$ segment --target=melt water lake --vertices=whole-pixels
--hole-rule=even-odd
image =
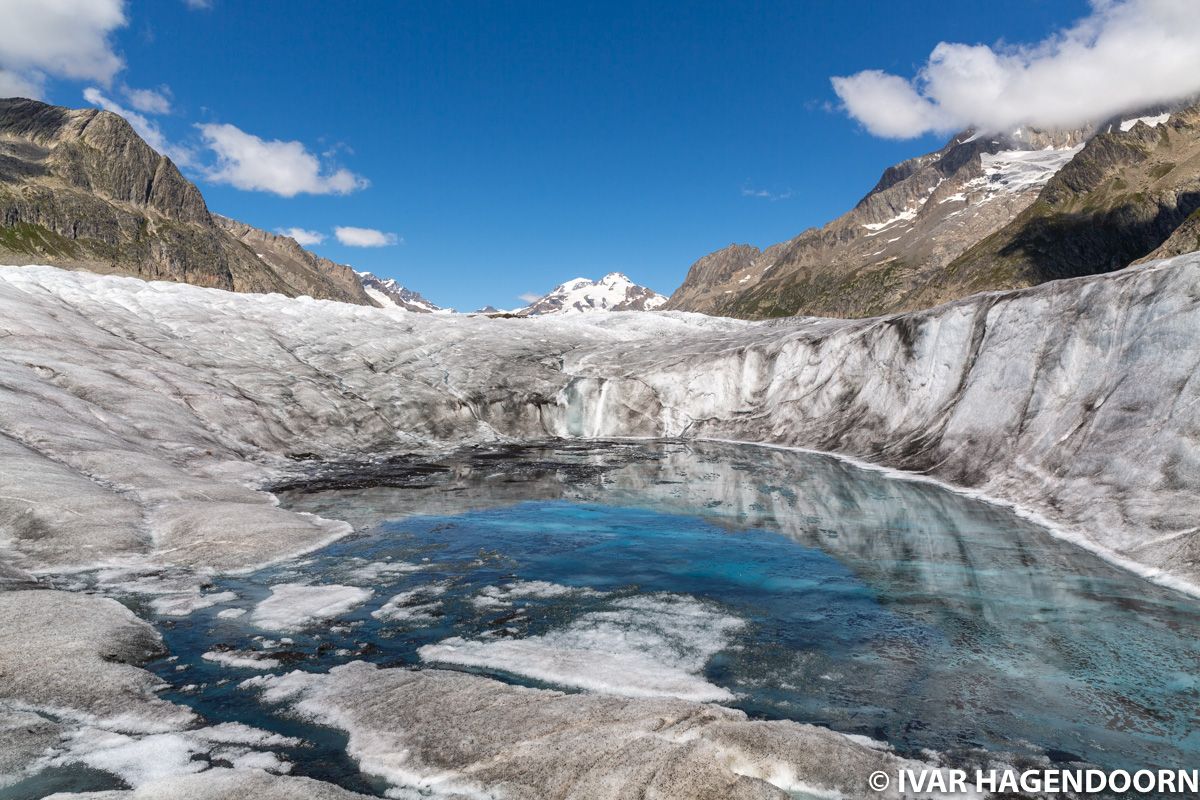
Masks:
[[[358,533],[299,561],[215,582],[211,592],[233,592],[237,599],[178,618],[155,618],[143,599],[126,600],[159,625],[174,658],[151,667],[173,686],[167,698],[191,706],[213,722],[237,721],[306,740],[303,747],[279,752],[301,773],[376,794],[387,788],[362,775],[344,753],[345,735],[296,720],[238,684],[264,669],[211,661],[213,653],[272,658],[275,673],[293,669],[323,671],[347,661],[462,669],[525,685],[640,695],[663,693],[725,703],[760,718],[797,720],[886,741],[906,755],[932,749],[969,764],[981,748],[1009,758],[1091,763],[1106,768],[1193,768],[1200,763],[1200,609],[1194,599],[1157,587],[1059,539],[1009,511],[923,482],[904,480],[820,455],[714,443],[613,443],[476,448],[433,460],[403,459],[352,468],[330,467],[277,493],[285,507],[350,521]],[[371,591],[370,599],[321,624],[296,630],[265,629],[253,610],[280,583],[348,586]]]

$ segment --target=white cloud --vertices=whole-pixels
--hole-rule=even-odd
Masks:
[[[179,166],[191,166],[194,162],[194,153],[187,147],[174,145],[168,141],[157,124],[143,115],[125,108],[94,87],[89,87],[82,92],[85,101],[122,117],[129,123],[143,140],[159,153],[167,156]]]
[[[1092,13],[1072,27],[1035,44],[1015,47],[939,43],[912,81],[873,69],[831,81],[847,112],[875,135],[891,138],[909,138],[932,132],[943,133],[969,127],[998,132],[1026,124],[1042,128],[1079,126],[1154,105],[1183,99],[1200,92],[1200,13],[1195,0],[1092,0]]]
[[[212,8],[212,0],[184,0],[185,5],[190,9],[195,10],[207,10]]]
[[[781,192],[775,192],[767,189],[755,188],[747,184],[742,187],[741,196],[773,201],[786,200],[793,197],[794,193],[791,189]]]
[[[202,124],[197,126],[206,144],[216,154],[216,165],[206,170],[206,177],[213,182],[228,184],[240,189],[271,192],[286,197],[292,197],[298,194],[346,194],[366,187],[369,183],[366,179],[345,169],[330,171],[299,141],[265,140],[229,124]]]
[[[337,239],[342,245],[357,247],[381,247],[399,244],[400,240],[396,234],[381,231],[376,229],[347,226],[338,226],[333,230]]]
[[[125,86],[122,91],[132,106],[138,111],[151,114],[169,114],[171,109],[170,89],[164,86],[159,89],[138,89]]]
[[[38,98],[42,97],[42,79],[36,76],[22,75],[8,70],[0,69],[0,98],[17,97]]]
[[[527,304],[531,304],[543,298],[543,295],[531,292],[526,292],[517,296],[517,299]]]
[[[41,98],[48,76],[95,81],[107,86],[124,65],[123,60],[113,51],[110,34],[127,24],[123,0],[4,0],[0,28],[0,94],[7,97],[14,94]]]
[[[325,234],[319,232],[296,227],[277,229],[277,233],[292,238],[299,244],[303,246],[312,246],[322,243],[326,238]]]
[[[836,77],[832,79],[834,87],[850,115],[862,123],[875,135],[890,138],[909,138],[934,130],[939,131],[955,125],[941,119],[939,111],[933,102],[921,96],[908,80],[874,70],[867,70],[848,77]]]

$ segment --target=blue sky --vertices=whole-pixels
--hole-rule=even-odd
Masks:
[[[360,2],[131,0],[107,42],[123,64],[106,81],[50,76],[42,94],[50,102],[83,107],[88,87],[130,110],[131,88],[158,89],[169,101],[169,112],[144,95],[140,103],[165,140],[196,159],[184,172],[199,182],[211,209],[266,229],[301,228],[326,235],[316,253],[403,282],[442,305],[513,307],[522,293],[543,292],[567,278],[619,271],[666,294],[678,286],[694,259],[734,241],[766,246],[824,222],[852,207],[891,163],[941,146],[940,132],[898,141],[874,136],[842,110],[829,78],[874,68],[911,78],[939,42],[1035,42],[1090,12],[1084,1],[1010,0],[1004,3],[758,2]],[[284,187],[292,196],[229,185],[204,137],[231,130],[268,140],[291,142],[319,162],[319,171]],[[395,245],[350,248],[334,238],[334,226],[368,228],[396,235]]]

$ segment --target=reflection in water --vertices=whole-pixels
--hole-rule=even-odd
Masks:
[[[1200,623],[1195,602],[1115,568],[1011,513],[927,483],[900,480],[825,456],[735,445],[627,442],[598,445],[562,444],[538,448],[476,448],[431,463],[405,459],[350,472],[338,469],[279,493],[287,507],[347,520],[376,535],[331,548],[342,557],[412,556],[419,550],[439,561],[485,549],[505,561],[503,569],[463,582],[457,591],[464,599],[489,579],[520,578],[608,590],[681,593],[713,601],[748,623],[708,665],[707,679],[739,695],[734,704],[762,716],[791,718],[882,738],[909,752],[924,747],[962,752],[978,747],[1070,760],[1081,758],[1109,767],[1189,767],[1200,747]],[[564,628],[594,607],[595,600],[564,596],[514,618],[511,635],[526,637]],[[424,635],[410,630],[402,658],[417,663],[416,648],[487,625],[447,603],[444,617]]]

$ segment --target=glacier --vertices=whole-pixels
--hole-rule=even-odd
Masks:
[[[420,788],[422,797],[447,798],[562,797],[595,799],[637,796],[702,800],[787,800],[791,792],[812,791],[804,776],[821,775],[821,797],[858,796],[864,776],[877,769],[920,769],[926,765],[896,756],[884,745],[789,721],[752,721],[740,711],[676,699],[630,700],[595,694],[570,694],[517,687],[484,678],[439,670],[382,669],[364,662],[352,662],[322,675],[296,671],[283,675],[252,678],[243,684],[261,691],[265,702],[294,701],[300,714],[347,731],[349,751],[367,773]],[[876,796],[888,798],[901,796],[893,790]]]
[[[490,441],[555,437],[699,437],[811,448],[905,471],[1019,506],[1082,543],[1154,578],[1185,586],[1200,580],[1198,553],[1200,463],[1196,334],[1200,292],[1200,255],[1187,255],[1106,275],[978,296],[929,310],[868,320],[797,319],[754,323],[674,312],[515,319],[453,318],[270,295],[259,296],[36,267],[0,269],[0,511],[13,567],[30,572],[140,563],[194,570],[246,570],[321,547],[352,530],[347,523],[281,511],[263,487],[301,470],[306,459],[371,457]]]
[[[353,532],[350,523],[282,510],[267,489],[328,460],[447,450],[476,443],[549,438],[707,438],[821,450],[1012,505],[1063,536],[1149,578],[1193,593],[1200,582],[1200,389],[1196,332],[1200,327],[1200,255],[1185,255],[1104,275],[973,297],[929,310],[866,320],[798,319],[748,322],[674,312],[637,312],[514,319],[428,315],[275,295],[250,295],[35,266],[0,268],[0,585],[21,589],[41,575],[97,570],[119,583],[166,581],[158,596],[179,611],[224,599],[203,594],[207,575],[247,571],[303,555]],[[157,648],[152,628],[102,598],[39,590],[0,592],[11,611],[0,618],[0,740],[31,713],[50,727],[37,736],[105,731],[111,736],[167,737],[180,752],[217,747],[188,709],[157,698],[155,679],[134,665]],[[482,677],[386,670],[368,674],[366,665],[298,687],[295,693],[333,697],[352,676],[359,687],[380,681],[435,705],[450,701],[411,682],[463,681],[462,692],[493,691]],[[719,763],[755,763],[756,796],[776,796],[764,788],[805,783],[846,788],[818,763],[772,781],[769,770],[798,768],[751,751]],[[702,703],[605,698],[621,705],[622,725],[644,730],[654,716],[643,703],[671,703],[674,714],[718,713]],[[332,710],[346,727],[392,737],[349,704]],[[29,621],[58,619],[66,608],[82,627],[59,633],[29,628]],[[867,764],[875,750],[837,737],[849,754],[834,766]],[[465,769],[485,755],[472,753],[451,764],[431,759],[424,767],[437,773]],[[108,659],[107,630],[120,630],[131,651]],[[243,745],[242,766],[274,763],[252,743]],[[18,773],[36,763],[35,748],[0,770]],[[189,778],[155,776],[167,797]],[[21,663],[31,636],[44,651],[30,666]],[[301,781],[239,768],[259,783]],[[60,634],[91,643],[64,654]],[[525,743],[503,751],[510,767]],[[746,776],[730,766],[724,786]],[[668,747],[661,758],[683,765]]]

